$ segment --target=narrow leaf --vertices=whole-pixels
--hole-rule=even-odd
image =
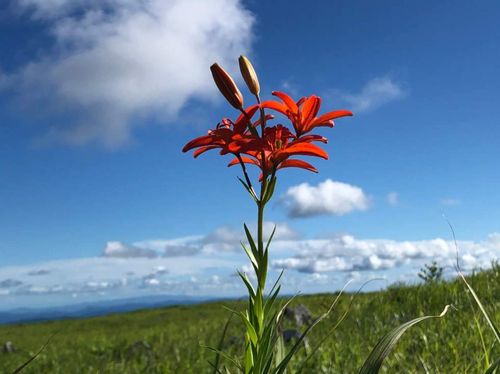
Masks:
[[[257,247],[253,238],[246,224],[244,224],[244,228],[248,241],[253,253],[256,258],[258,256],[258,252]],[[257,256],[256,257],[255,255],[257,254]]]
[[[277,225],[275,225],[271,234],[266,245],[265,251],[267,252],[269,248],[269,246],[273,238],[276,231]],[[280,276],[281,278],[281,275]]]
[[[47,346],[55,335],[59,333],[62,330],[58,330],[50,336],[42,347],[31,357],[25,362],[15,369],[12,373],[12,374],[16,374],[20,372],[26,367],[41,354],[41,353]]]
[[[500,367],[500,358],[499,358],[489,367],[485,373],[486,374],[494,374],[496,370],[496,369]]]
[[[224,341],[228,328],[234,314],[230,314],[224,326],[217,348],[218,352],[216,352],[215,361],[213,365],[214,371],[213,373],[216,374],[221,373],[219,369],[220,360],[221,356],[219,352],[222,350]]]
[[[451,305],[446,305],[443,311],[440,315],[419,317],[403,324],[382,337],[373,349],[364,364],[359,373],[362,374],[377,374],[379,371],[385,358],[389,355],[396,344],[403,334],[411,327],[427,319],[442,318],[447,312]]]
[[[455,231],[450,221],[445,217],[444,217],[452,233],[454,244],[456,251],[456,270],[460,277],[467,287],[471,293],[474,299],[478,305],[482,313],[495,336],[497,341],[500,343],[500,333],[498,329],[486,311],[479,298],[476,293],[472,287],[467,281],[459,266],[459,249],[458,244],[456,238]]]
[[[252,299],[255,299],[256,293],[255,295],[255,291],[251,283],[246,274],[243,273],[238,270],[237,269],[237,273],[243,281],[247,288]]]
[[[498,342],[500,343],[500,333],[498,329],[486,311],[484,307],[476,293],[472,287],[467,281],[464,275],[459,270],[459,274],[462,280],[466,285],[473,297],[480,309],[487,322],[494,334]]]
[[[256,273],[258,273],[258,264],[256,259],[252,251],[250,250],[241,242],[241,244],[244,250],[251,262]]]
[[[253,345],[256,345],[258,339],[257,334],[254,327],[250,322],[248,318],[245,314],[241,312],[239,314],[244,323],[245,324],[247,333]]]
[[[339,293],[336,297],[333,302],[325,313],[319,317],[310,325],[306,329],[297,340],[294,345],[277,367],[275,371],[276,374],[284,374],[286,370],[287,365],[295,353],[300,347],[301,344],[309,332],[318,324],[325,318],[329,315],[339,300],[341,295],[350,282],[347,282]]]
[[[245,188],[247,191],[251,196],[254,201],[257,202],[258,199],[255,193],[251,187],[249,186],[248,185],[244,180],[239,177],[237,177],[238,179]]]
[[[200,345],[201,347],[218,353],[223,357],[233,363],[236,367],[242,371],[243,371],[243,369],[241,365],[232,357],[230,356],[226,353],[215,348],[208,346],[204,345]]]

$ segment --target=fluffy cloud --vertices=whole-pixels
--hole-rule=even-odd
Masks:
[[[188,236],[190,237],[185,237],[167,240],[147,240],[134,243],[134,246],[148,250],[153,251],[160,256],[166,257],[185,256],[191,256],[200,252],[202,248],[200,245],[200,240],[204,237],[200,236]]]
[[[239,251],[241,248],[241,242],[244,241],[245,235],[244,230],[236,230],[230,227],[225,226],[217,229],[203,238],[202,241],[203,251],[207,253],[223,251]],[[273,239],[274,243],[281,241],[296,239],[298,237],[298,233],[285,223],[276,223],[268,221],[264,225],[263,232],[264,240],[268,240],[272,232],[276,228]],[[256,225],[250,225],[249,229],[255,239],[256,236]]]
[[[340,99],[342,99],[354,113],[361,113],[376,109],[385,104],[398,99],[404,98],[407,94],[401,85],[389,77],[377,77],[367,82],[363,87],[359,93],[354,93],[336,92]]]
[[[42,104],[55,125],[47,135],[47,139],[79,144],[96,141],[108,147],[116,147],[130,140],[132,129],[146,117],[160,117],[165,120],[174,118],[190,99],[210,100],[210,96],[215,90],[207,67],[216,60],[225,66],[233,65],[235,56],[249,51],[252,35],[253,15],[237,0],[172,0],[168,1],[112,0],[21,0],[14,5],[19,11],[31,14],[33,19],[38,20],[49,26],[53,44],[42,57],[26,62],[18,71],[2,78],[4,89],[17,93],[25,106],[39,108]],[[64,118],[73,118],[70,123]]]
[[[228,226],[223,226],[204,236],[190,236],[173,239],[160,239],[139,241],[132,244],[128,244],[118,241],[108,241],[103,251],[103,257],[114,258],[143,258],[193,256],[200,254],[206,254],[224,252],[237,252],[241,250],[241,243],[246,238],[243,229],[237,230]],[[289,225],[282,223],[276,223],[268,221],[264,226],[264,239],[267,240],[276,226],[274,241],[280,241],[296,239],[298,235]],[[257,231],[255,225],[250,225],[249,229],[253,232]]]
[[[94,300],[99,297],[133,297],[155,293],[206,296],[237,296],[243,293],[244,287],[234,279],[235,269],[252,272],[239,243],[244,233],[226,227],[205,236],[194,236],[163,240],[149,240],[128,245],[120,242],[111,242],[106,245],[108,256],[53,261],[32,265],[0,267],[0,294],[0,310],[12,306],[32,306],[36,299],[40,305],[47,306],[49,301],[57,299],[61,304]],[[270,255],[270,279],[274,279],[283,268],[290,270],[283,280],[283,292],[292,293],[297,291],[310,292],[331,291],[341,288],[347,278],[360,283],[370,278],[385,276],[388,282],[403,280],[414,281],[419,268],[433,259],[450,270],[456,259],[456,250],[453,242],[441,238],[415,241],[400,241],[384,239],[361,239],[346,234],[331,238],[311,239],[300,238],[287,224],[278,224]],[[459,258],[463,270],[489,266],[491,260],[500,258],[500,233],[494,233],[481,241],[459,241]],[[266,228],[267,237],[273,226],[271,222]]]
[[[357,210],[366,210],[369,206],[369,200],[361,188],[348,184],[327,179],[316,186],[312,186],[307,183],[303,183],[296,186],[290,187],[282,198],[282,200],[288,211],[289,216],[294,217],[307,217],[317,215],[327,214],[342,215]]]
[[[309,273],[315,273],[339,271],[361,271],[390,269],[410,265],[417,268],[430,259],[435,259],[439,264],[453,266],[456,260],[457,253],[454,243],[440,238],[430,240],[414,241],[396,241],[383,239],[369,240],[361,240],[349,235],[343,235],[333,239],[305,240],[287,244],[290,251],[295,252],[293,256],[273,260],[272,264],[276,268],[294,269],[300,272]],[[460,265],[469,270],[476,267],[485,267],[489,265],[490,261],[500,256],[500,234],[495,233],[488,236],[486,240],[480,242],[464,241],[458,241]]]

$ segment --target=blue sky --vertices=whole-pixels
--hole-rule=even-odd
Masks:
[[[50,304],[154,293],[218,294],[237,295],[244,293],[233,277],[234,269],[247,264],[238,247],[242,223],[255,224],[255,208],[237,181],[238,170],[224,167],[229,160],[210,152],[195,160],[179,151],[188,140],[205,133],[222,118],[238,115],[216,92],[208,67],[216,60],[237,76],[237,56],[247,54],[254,63],[266,98],[272,90],[283,90],[297,98],[315,93],[323,98],[322,111],[341,108],[352,109],[356,116],[339,120],[334,128],[320,132],[329,138],[330,161],[315,161],[320,173],[284,170],[266,218],[281,229],[273,256],[273,271],[287,268],[285,287],[289,292],[336,290],[348,279],[360,281],[381,276],[391,280],[415,281],[417,269],[434,258],[448,266],[455,253],[443,212],[453,223],[460,241],[464,268],[485,266],[500,254],[498,146],[500,140],[498,94],[500,60],[499,2],[385,2],[383,8],[370,1],[319,1],[307,3],[222,0],[212,1],[57,1],[25,0],[0,4],[0,297],[7,306]],[[238,78],[248,104],[253,103],[242,81]],[[301,209],[307,212],[307,218],[293,213]],[[304,207],[304,197],[316,203]]]

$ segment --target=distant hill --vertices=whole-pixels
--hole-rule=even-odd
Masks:
[[[35,322],[55,320],[101,316],[115,313],[128,312],[143,309],[155,308],[176,305],[188,305],[207,301],[213,299],[208,297],[196,297],[180,295],[155,295],[150,296],[120,299],[85,303],[45,308],[18,308],[7,311],[0,311],[0,324],[5,324]]]

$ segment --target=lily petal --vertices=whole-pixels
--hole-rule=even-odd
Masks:
[[[198,149],[194,152],[193,153],[193,157],[196,158],[203,153],[207,151],[213,149],[221,147],[218,145],[210,145],[208,146],[204,146]]]
[[[307,124],[313,120],[316,116],[319,110],[321,103],[321,99],[318,97],[313,95],[306,99],[301,109],[302,113],[302,123]]]
[[[205,135],[194,139],[187,143],[181,151],[186,152],[194,148],[211,144],[214,140],[214,138],[213,137],[209,135]]]
[[[316,126],[320,125],[325,124],[334,119],[347,116],[351,116],[353,115],[351,111],[347,110],[338,110],[336,111],[329,112],[325,114],[324,114],[317,118],[313,120],[311,124],[312,126]]]
[[[323,137],[323,136],[311,134],[312,135],[308,135],[302,136],[295,140],[293,143],[303,142],[307,142],[318,141],[326,144],[328,142],[327,138]]]
[[[261,107],[270,109],[275,110],[287,116],[288,108],[287,106],[283,104],[273,100],[269,100],[261,103]]]
[[[258,161],[255,160],[248,157],[242,156],[241,157],[241,158],[244,163],[258,165],[259,167],[259,165]],[[234,158],[227,166],[229,167],[240,164],[240,162],[238,158]]]
[[[318,171],[314,166],[302,160],[294,159],[287,159],[282,162],[278,167],[278,169],[293,167],[301,168],[304,169],[317,173]]]
[[[274,91],[273,90],[272,95],[279,97],[284,103],[292,113],[297,113],[299,109],[297,105],[293,99],[288,95],[282,92],[278,91]]]
[[[303,155],[320,157],[328,160],[328,154],[323,149],[316,145],[311,143],[305,142],[298,142],[290,145],[285,149],[277,152],[281,154],[277,157],[280,158],[285,155],[288,157],[294,155]]]
[[[259,105],[254,105],[245,109],[246,115],[242,114],[239,116],[234,124],[234,132],[240,134],[244,132],[247,127],[249,122],[253,116],[259,108]]]

